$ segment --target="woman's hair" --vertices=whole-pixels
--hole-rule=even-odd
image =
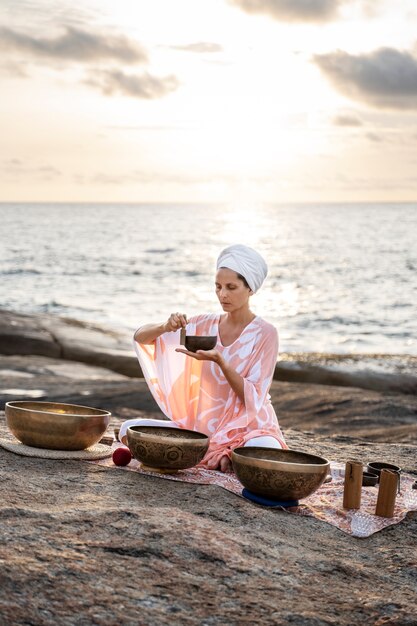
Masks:
[[[250,288],[250,287],[246,280],[244,276],[237,272],[236,273],[238,277],[244,284],[249,290]]]
[[[248,283],[244,276],[234,270],[231,271],[235,271],[235,273],[240,280],[244,283],[244,286],[251,290],[251,288]],[[217,269],[229,269],[229,268],[221,266]]]

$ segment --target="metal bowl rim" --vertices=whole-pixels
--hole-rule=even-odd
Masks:
[[[175,443],[181,442],[182,443],[195,443],[202,442],[205,440],[209,441],[209,437],[204,433],[199,432],[188,429],[176,428],[160,426],[147,426],[129,426],[127,430],[146,438],[153,440],[157,439],[161,440],[161,438],[164,439],[164,435],[161,433],[155,433],[139,430],[142,429],[153,429],[155,428],[169,430],[177,430],[182,432],[186,434],[188,433],[198,435],[198,437],[189,439],[185,437],[179,437],[175,438]]]
[[[64,415],[70,417],[82,417],[86,418],[103,417],[111,417],[111,412],[93,407],[82,405],[76,405],[72,403],[53,402],[41,401],[37,402],[28,400],[29,401],[10,401],[5,403],[5,408],[17,409],[34,413],[53,415],[63,417]],[[87,409],[98,412],[95,414],[59,413],[52,411],[44,411],[39,409],[35,409],[23,406],[19,406],[23,404],[33,405],[34,403],[38,404],[68,406],[76,406],[82,409]]]
[[[208,339],[208,338],[217,340],[217,335],[188,335],[187,333],[186,338],[189,339],[187,338],[196,339]]]
[[[252,449],[263,450],[277,450],[277,448],[273,448],[257,446],[248,446],[244,447],[239,447],[232,450],[232,461],[234,456],[237,456],[237,462],[244,458],[248,463],[250,465],[256,464],[264,469],[273,469],[283,471],[302,471],[302,470],[311,472],[318,471],[330,466],[330,461],[322,457],[297,450],[291,449],[279,449],[284,453],[288,451],[311,456],[321,460],[323,463],[299,463],[290,461],[269,459],[262,459],[239,454],[239,450],[248,450]]]
[[[379,472],[379,473],[384,469],[389,469],[393,471],[401,472],[402,468],[399,466],[391,463],[385,462],[374,462],[370,461],[372,462],[367,463],[367,468],[370,468],[365,471],[376,473]]]

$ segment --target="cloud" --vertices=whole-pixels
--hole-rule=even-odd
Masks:
[[[417,58],[408,52],[389,48],[381,48],[371,53],[354,56],[342,51],[338,51],[327,54],[313,56],[313,60],[334,86],[343,94],[350,98],[364,102],[378,108],[407,109],[417,109]]]
[[[230,3],[242,9],[246,12],[252,14],[266,14],[278,20],[290,22],[322,22],[330,20],[336,16],[339,6],[344,0],[229,0]]]
[[[170,46],[171,49],[196,53],[215,53],[222,52],[223,48],[220,44],[208,42],[198,42],[194,43],[183,45]]]
[[[336,183],[336,187],[349,191],[358,190],[367,191],[365,190],[391,191],[413,189],[417,189],[417,178],[406,176],[400,179],[384,177],[379,177],[373,176],[369,177],[349,176],[344,173],[336,173],[332,179],[329,179],[328,185],[330,186],[332,182]]]
[[[130,172],[109,174],[105,172],[97,172],[92,175],[85,175],[75,174],[74,179],[78,184],[87,185],[96,184],[112,186],[118,186],[130,184],[185,184],[189,185],[210,183],[214,178],[210,175],[183,174],[172,172],[150,171],[144,171],[134,170]]]
[[[358,127],[363,125],[362,120],[352,115],[345,114],[341,114],[333,117],[333,123],[335,126],[346,127]]]
[[[0,74],[8,77],[17,78],[27,78],[28,74],[25,66],[23,62],[17,62],[12,60],[8,60],[0,63]]]
[[[206,185],[214,182],[224,184],[236,184],[242,181],[263,184],[276,183],[276,177],[275,173],[244,175],[231,172],[226,172],[223,170],[215,172],[191,172],[190,170],[180,171],[141,170],[136,169],[130,171],[106,173],[108,172],[97,172],[93,174],[77,173],[73,175],[73,179],[77,184],[84,185],[95,185],[118,186],[132,184],[150,185],[154,184],[163,185]]]
[[[20,159],[14,158],[3,161],[6,168],[14,168],[23,166],[23,162]]]
[[[164,77],[155,77],[146,72],[140,75],[127,74],[119,70],[103,70],[90,75],[85,83],[99,89],[106,95],[112,95],[115,93],[121,93],[128,96],[146,99],[154,99],[163,97],[176,90],[179,86],[179,82],[177,78],[172,75]]]
[[[174,124],[148,125],[110,125],[104,126],[104,128],[113,131],[120,131],[131,132],[133,131],[144,132],[142,131],[151,132],[157,131],[155,132],[178,131],[187,131],[194,132],[200,128],[197,122],[184,122],[186,121]]]
[[[380,135],[374,132],[368,132],[367,134],[366,132],[366,136],[371,142],[375,143],[379,143],[385,140],[384,139],[381,135]]]
[[[64,34],[51,38],[33,37],[5,27],[0,27],[0,49],[8,55],[14,52],[25,55],[25,60],[32,61],[42,59],[50,63],[58,61],[64,61],[83,64],[87,71],[84,83],[99,89],[106,95],[112,95],[118,93],[134,97],[148,99],[154,99],[162,97],[177,89],[179,85],[178,79],[174,75],[158,78],[144,71],[141,75],[127,74],[118,68],[117,64],[148,64],[149,60],[145,49],[137,43],[122,35],[96,34],[78,28],[66,26]],[[104,69],[102,63],[114,62],[116,67]],[[4,68],[4,72],[13,73],[13,68],[10,61],[8,66]],[[27,77],[27,74],[18,74],[17,69],[12,75],[19,77]]]
[[[17,181],[22,180],[28,177],[35,179],[48,181],[57,179],[63,175],[62,172],[53,166],[47,165],[34,166],[26,163],[17,158],[13,158],[3,161],[2,168],[1,168],[6,178],[10,180]]]
[[[53,60],[61,60],[81,62],[95,62],[103,60],[112,60],[127,63],[144,63],[148,60],[146,52],[139,44],[122,35],[96,34],[72,27],[67,26],[64,33],[53,38],[34,37],[5,27],[0,27],[0,49],[6,53],[15,52],[26,54],[33,58],[45,58]]]

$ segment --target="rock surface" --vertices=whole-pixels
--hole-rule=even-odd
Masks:
[[[142,377],[142,373],[132,347],[132,333],[123,333],[98,325],[50,315],[24,315],[0,309],[0,355],[38,355],[86,363],[92,365],[103,367],[130,377]],[[378,355],[363,357],[356,355],[344,360],[345,367],[340,367],[342,357],[338,355],[296,355],[282,354],[275,369],[274,380],[355,387],[379,391],[387,391],[413,394],[417,394],[417,357],[408,356],[403,358]],[[380,368],[380,362],[391,362],[392,372],[373,371],[372,367]]]
[[[408,394],[388,393],[324,385],[301,384],[273,381],[271,389],[271,397],[282,427],[329,435],[353,435],[369,441],[394,442],[417,442],[417,397]],[[160,410],[150,393],[146,382],[142,379],[133,379],[105,369],[80,363],[35,356],[0,356],[0,409],[4,408],[5,402],[17,399],[38,399],[91,405],[108,410],[121,419],[145,415],[155,417],[161,417]]]
[[[21,457],[0,448],[0,478],[3,493],[0,502],[0,624],[16,626],[75,626],[162,625],[235,626],[259,624],[267,626],[357,626],[409,626],[417,624],[415,596],[417,580],[417,512],[410,513],[405,520],[366,539],[356,539],[323,522],[257,506],[217,487],[174,482],[79,461],[55,461]],[[417,476],[417,398],[411,395],[332,386],[274,381],[270,392],[290,447],[322,455],[334,461],[379,459],[398,464]],[[161,415],[144,381],[95,365],[62,359],[61,346],[57,353],[48,353],[44,343],[45,355],[16,353],[0,357],[0,409],[7,400],[32,398],[73,402],[109,409],[113,415],[109,433],[126,417]],[[46,338],[33,330],[32,339],[37,351]],[[0,428],[4,428],[4,413],[0,413]]]
[[[83,461],[52,461],[20,457],[0,448],[0,477],[3,492],[0,507],[0,591],[2,623],[18,626],[64,624],[69,626],[110,625],[249,625],[350,626],[354,624],[402,626],[417,624],[415,597],[417,566],[415,551],[417,536],[417,514],[411,513],[404,521],[366,539],[356,539],[323,522],[259,507],[217,487],[178,483],[116,469],[111,470]],[[359,441],[307,435],[294,431],[286,432],[295,447],[325,455],[331,459],[366,458],[371,453],[401,463],[405,468],[415,465],[416,445],[369,444]]]
[[[57,317],[50,315],[26,315],[0,310],[0,354],[7,355],[35,355],[59,358],[71,361],[81,362],[104,367],[128,376],[136,377],[142,375],[136,358],[133,351],[131,338],[126,334],[92,324],[71,319]]]

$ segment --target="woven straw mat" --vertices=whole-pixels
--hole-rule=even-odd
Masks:
[[[97,460],[106,458],[112,456],[112,450],[110,446],[98,443],[84,450],[74,451],[69,451],[46,449],[33,447],[25,445],[18,441],[4,438],[0,438],[0,446],[9,451],[19,455],[37,458],[64,460],[70,459],[91,460]]]

